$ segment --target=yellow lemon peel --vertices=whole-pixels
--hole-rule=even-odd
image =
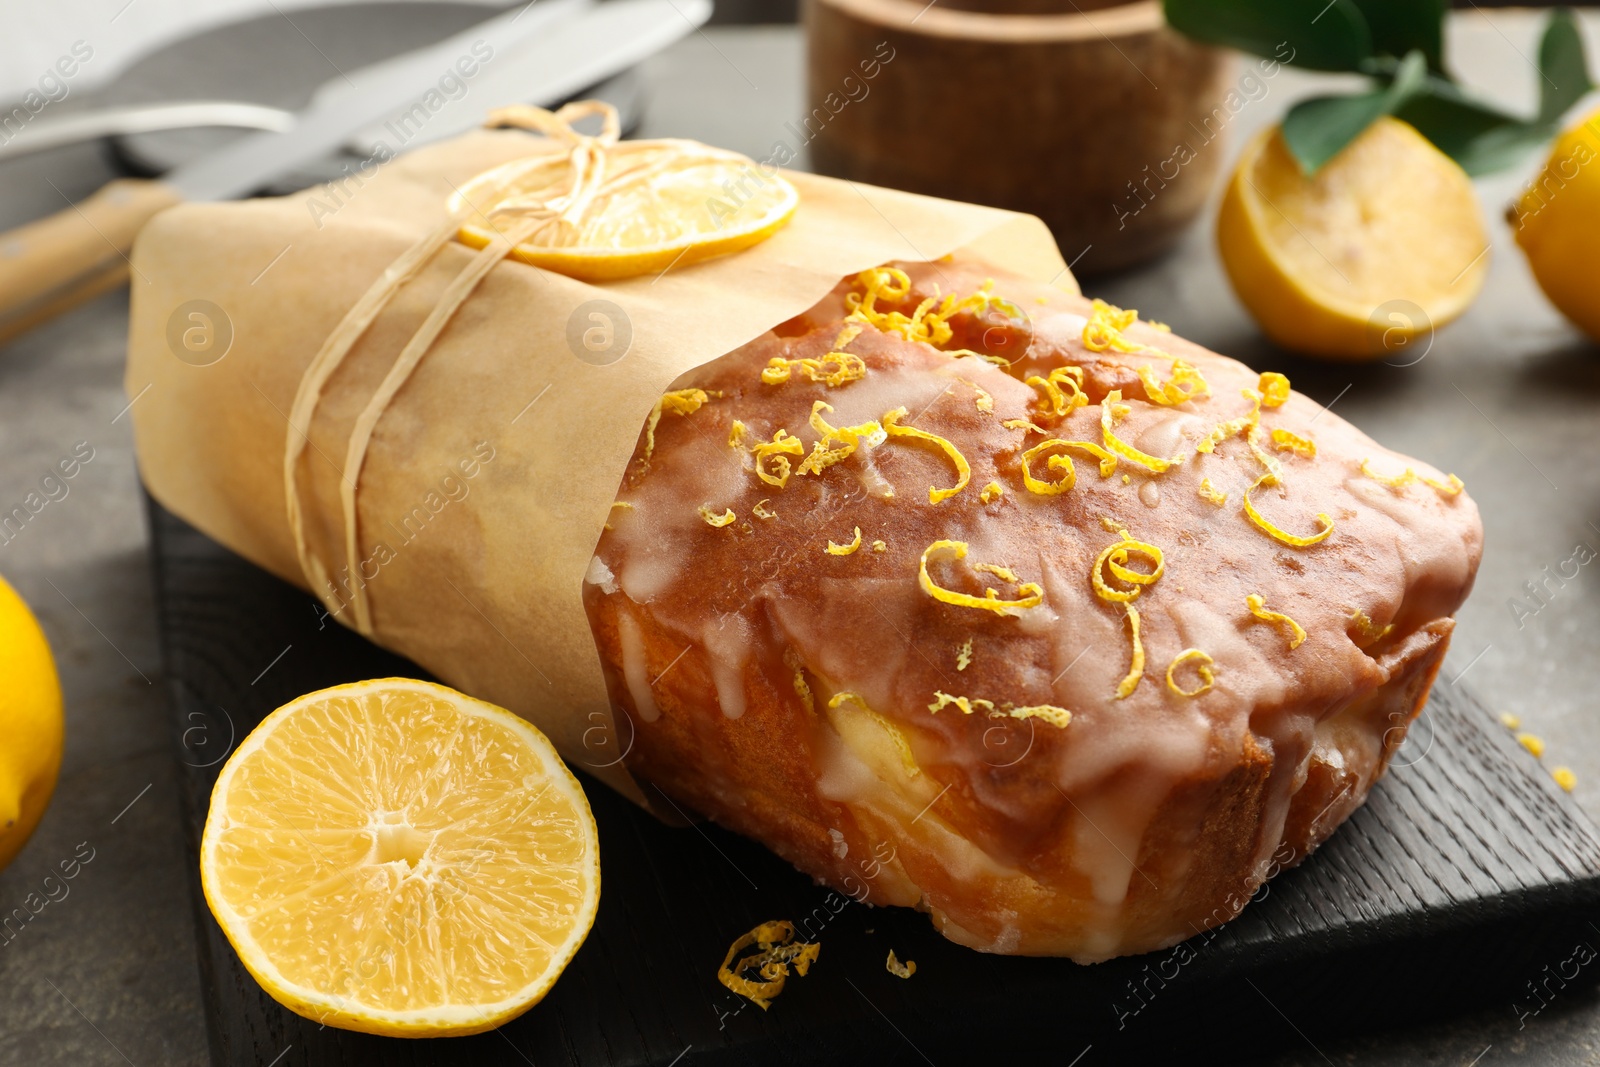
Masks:
[[[668,391],[658,400],[648,420],[646,430],[646,446],[643,461],[648,462],[653,453],[655,445],[655,431],[664,413],[683,415],[691,415],[707,402],[708,394],[703,390],[696,388]]]
[[[1197,488],[1198,495],[1219,508],[1225,506],[1227,499],[1227,494],[1219,491],[1212,486],[1209,478],[1203,478]]]
[[[1133,692],[1142,677],[1145,661],[1145,656],[1140,636],[1140,616],[1137,609],[1129,602],[1125,605],[1131,630],[1131,653],[1130,670],[1117,686],[1116,695],[1119,700],[1125,698]]]
[[[1002,426],[1009,429],[1021,429],[1027,432],[1035,433],[1046,437],[1050,436],[1050,432],[1038,426],[1028,419],[1022,418],[1017,418],[1002,421]]]
[[[1304,458],[1314,458],[1318,452],[1315,442],[1309,438],[1303,437],[1285,429],[1279,428],[1271,430],[1271,439],[1275,448],[1280,451],[1290,451]]]
[[[1210,666],[1214,661],[1207,653],[1195,648],[1189,648],[1180,653],[1169,665],[1166,674],[1166,682],[1169,689],[1177,695],[1193,698],[1211,689],[1214,684],[1214,675]],[[1197,672],[1201,683],[1196,689],[1186,690],[1177,684],[1174,677],[1175,671],[1188,662],[1197,662]]]
[[[1052,705],[1017,706],[1008,704],[997,707],[992,701],[982,698],[953,695],[935,690],[935,701],[928,706],[929,713],[936,713],[948,706],[954,706],[967,715],[973,714],[981,708],[991,718],[1007,717],[1017,719],[1038,718],[1060,728],[1064,728],[1071,722],[1071,711]]]
[[[791,359],[772,357],[760,374],[761,382],[771,385],[783,384],[790,380],[793,372],[798,368],[811,382],[820,382],[830,387],[837,387],[865,377],[867,372],[865,364],[861,357],[851,353],[833,351],[820,358],[806,357]]]
[[[919,562],[919,584],[926,593],[935,599],[948,604],[991,611],[1000,614],[1009,614],[1039,605],[1043,598],[1043,588],[1033,582],[1025,582],[1018,585],[1019,598],[1013,600],[1000,599],[996,589],[988,588],[984,597],[978,597],[944,588],[933,581],[928,571],[928,563],[935,554],[946,555],[955,562],[964,559],[968,552],[968,544],[962,541],[938,540],[929,545],[921,554]]]
[[[622,509],[628,511],[636,510],[635,505],[626,501],[615,501],[610,506],[611,510]],[[615,529],[609,520],[604,525],[604,529],[609,530]]]
[[[937,504],[959,493],[970,482],[971,466],[954,443],[943,437],[912,427],[899,425],[899,420],[905,417],[907,408],[899,407],[882,415],[881,427],[890,438],[909,438],[933,444],[942,450],[955,466],[959,478],[954,486],[943,489],[929,487],[929,504]]]
[[[1265,606],[1264,598],[1258,594],[1249,594],[1246,599],[1247,608],[1255,618],[1272,624],[1289,627],[1291,637],[1288,649],[1295,650],[1306,638],[1306,631],[1294,620],[1285,614],[1269,610]]]
[[[994,397],[975,382],[963,378],[958,380],[970,386],[975,391],[975,407],[981,413],[992,414],[994,410]]]
[[[1004,488],[997,482],[991,481],[980,491],[980,498],[981,502],[987,504],[1004,496]]]
[[[1357,609],[1350,617],[1350,623],[1356,632],[1352,637],[1360,637],[1355,642],[1359,648],[1365,648],[1381,640],[1394,629],[1393,623],[1379,628],[1363,609]]]
[[[1309,547],[1326,539],[1335,529],[1334,521],[1324,513],[1317,513],[1316,517],[1323,526],[1318,533],[1306,536],[1291,534],[1271,522],[1257,510],[1251,498],[1251,493],[1260,486],[1277,484],[1278,480],[1270,470],[1256,480],[1244,493],[1244,509],[1251,522],[1279,542],[1294,547]]]
[[[728,439],[728,447],[737,449],[744,447],[744,442],[747,432],[747,427],[742,421],[735,419],[731,421]]]
[[[871,446],[882,440],[885,432],[878,422],[871,421],[851,427],[834,427],[821,416],[823,411],[833,411],[832,406],[823,401],[814,401],[809,421],[820,437],[797,469],[798,475],[817,474],[852,455],[864,439]],[[839,441],[839,448],[829,448],[830,441]]]
[[[1567,792],[1571,792],[1575,789],[1577,782],[1577,777],[1571,769],[1563,765],[1552,770],[1552,777],[1561,789]]]
[[[736,516],[732,509],[727,509],[720,515],[711,510],[709,505],[703,504],[697,509],[700,515],[707,525],[717,528],[725,527],[737,520]]]
[[[1259,375],[1257,390],[1261,393],[1263,406],[1273,408],[1281,406],[1290,396],[1290,380],[1284,375],[1277,372],[1264,372]]]
[[[886,551],[887,547],[886,543],[881,540],[874,540],[872,543],[872,550],[877,553],[881,553]]]
[[[1541,758],[1545,750],[1545,742],[1534,734],[1524,732],[1517,735],[1515,740],[1536,758]]]
[[[1157,581],[1164,574],[1164,555],[1160,547],[1133,539],[1122,529],[1123,539],[1105,548],[1096,559],[1091,575],[1092,584],[1098,596],[1107,602],[1128,603],[1137,598],[1145,587]],[[1126,566],[1134,552],[1150,560],[1152,570],[1148,573],[1132,570]],[[1133,587],[1126,591],[1113,588],[1106,581],[1102,572],[1108,568],[1116,578]]]
[[[850,319],[871,325],[883,332],[896,334],[909,341],[926,343],[940,348],[954,336],[948,320],[964,310],[983,311],[992,303],[1003,303],[1011,307],[1015,306],[992,296],[993,279],[987,279],[980,290],[965,298],[948,295],[941,301],[935,297],[924,298],[909,317],[900,311],[883,311],[877,307],[877,300],[899,301],[909,296],[911,284],[908,274],[896,268],[878,267],[863,272],[857,276],[857,283],[863,287],[863,293],[848,293],[845,299]],[[1018,308],[1018,317],[1027,318]]]
[[[856,526],[854,530],[854,538],[852,542],[844,545],[835,544],[830,538],[827,544],[826,550],[827,554],[838,556],[847,556],[855,553],[861,546],[862,541],[860,527]]]
[[[1150,456],[1118,438],[1113,429],[1116,420],[1129,412],[1130,408],[1123,404],[1120,390],[1111,390],[1101,405],[1101,424],[1103,441],[1105,448],[1121,457],[1146,468],[1154,473],[1163,473],[1182,460],[1181,455],[1171,460]]]
[[[1068,443],[1059,439],[1049,439],[1025,451],[1022,456],[1023,464],[1022,469],[1024,485],[1029,491],[1039,495],[1057,495],[1069,491],[1075,484],[1075,468],[1071,457],[1060,453],[1050,456],[1046,462],[1047,471],[1060,472],[1057,481],[1046,481],[1034,477],[1031,468],[1032,461],[1043,452],[1049,449],[1063,447]]]
[[[766,506],[769,498],[762,498],[752,509],[752,514],[757,517],[765,520],[769,520],[777,517],[777,513]]]
[[[784,988],[791,964],[801,977],[807,974],[811,963],[818,958],[820,944],[793,941],[795,930],[791,923],[782,920],[764,923],[736,939],[729,948],[718,972],[718,980],[729,990],[749,1000],[765,1011]],[[752,945],[758,946],[759,951],[744,956],[734,963],[735,956]],[[755,970],[763,980],[758,982],[744,977],[745,972]]]
[[[908,776],[913,778],[921,775],[921,769],[915,758],[905,733],[895,724],[880,713],[871,708],[859,694],[843,690],[829,699],[828,708],[837,710],[846,700],[855,703],[862,713],[887,733],[895,746]]]
[[[894,951],[890,948],[886,962],[886,968],[888,972],[897,977],[904,979],[908,979],[916,973],[917,965],[914,961],[908,960],[903,963],[899,961]]]
[[[1082,330],[1082,341],[1089,350],[1098,352],[1107,351],[1134,352],[1146,350],[1146,346],[1127,340],[1121,333],[1137,322],[1137,311],[1133,309],[1124,310],[1097,298],[1092,301],[1091,312]]]
[[[1209,394],[1208,383],[1197,368],[1181,359],[1173,357],[1169,379],[1163,384],[1155,376],[1152,368],[1148,365],[1139,368],[1138,373],[1148,399],[1158,405],[1169,406],[1180,404]]]
[[[1079,408],[1087,405],[1089,401],[1082,388],[1083,370],[1076,366],[1062,366],[1052,370],[1047,377],[1031,376],[1026,379],[1025,384],[1039,388],[1045,395],[1047,412],[1059,416],[1064,416]],[[1068,387],[1070,391],[1064,392],[1062,386]]]
[[[788,456],[804,456],[804,447],[800,439],[790,436],[785,429],[779,428],[770,442],[756,442],[750,449],[755,457],[755,472],[765,483],[784,489],[791,474],[791,464]],[[769,461],[775,473],[769,472],[767,465]]]
[[[1420,482],[1448,496],[1458,495],[1465,488],[1462,480],[1453,474],[1448,474],[1446,479],[1442,481],[1419,475],[1412,467],[1407,467],[1400,475],[1392,476],[1381,475],[1370,467],[1371,459],[1362,459],[1360,469],[1362,474],[1367,477],[1397,491],[1414,482]]]
[[[1258,425],[1264,396],[1257,390],[1246,388],[1241,390],[1242,395],[1253,402],[1252,411],[1246,415],[1219,423],[1196,447],[1196,452],[1210,454],[1220,442]]]
[[[969,637],[958,650],[957,655],[957,671],[963,671],[972,661],[973,639]]]
[[[800,698],[808,713],[815,711],[815,703],[813,694],[801,667],[795,665],[792,685],[795,691]]]

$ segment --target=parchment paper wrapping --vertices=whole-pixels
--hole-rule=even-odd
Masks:
[[[663,274],[594,286],[507,259],[496,266],[448,326],[376,426],[357,489],[360,557],[347,573],[365,582],[374,639],[464,691],[512,709],[539,726],[567,759],[639,801],[643,796],[622,765],[601,668],[581,601],[582,580],[638,434],[661,394],[683,373],[721,355],[813,305],[844,276],[892,259],[928,260],[965,247],[996,265],[1077,291],[1050,236],[1037,218],[788,172],[803,198],[791,224],[751,250]],[[306,587],[286,517],[283,469],[289,414],[303,371],[344,314],[403,251],[444,220],[446,198],[475,175],[512,158],[547,149],[550,143],[517,131],[483,131],[403,157],[358,184],[242,203],[183,205],[156,218],[135,249],[127,388],[143,481],[163,505],[218,541],[287,580]],[[472,253],[452,242],[392,302],[330,380],[310,431],[298,481],[308,547],[336,574],[347,565],[339,497],[342,463],[353,423],[404,345]],[[582,304],[599,298],[620,305],[632,337],[622,359],[569,344],[569,323]],[[316,590],[334,609],[349,598],[345,590]],[[579,332],[596,322],[578,314]]]

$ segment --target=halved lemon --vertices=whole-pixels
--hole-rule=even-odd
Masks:
[[[596,915],[599,893],[598,835],[584,792],[544,736],[517,715],[438,685],[402,678],[347,684],[303,696],[270,714],[228,758],[214,789],[200,850],[202,884],[208,905],[246,967],[272,997],[296,1013],[329,1025],[387,1036],[429,1037],[477,1033],[501,1025],[542,1000],[582,943]]]
[[[607,147],[608,178],[596,196],[584,206],[575,225],[546,240],[521,242],[512,254],[515,259],[586,281],[606,281],[654,273],[742,250],[766,239],[788,222],[799,204],[799,192],[785,179],[741,155],[686,140],[622,142]],[[460,241],[478,249],[488,246],[493,225],[483,214],[510,200],[542,202],[568,180],[566,156],[554,153],[511,162],[486,172],[458,190],[449,201],[451,211],[475,211],[459,232]]]
[[[1382,117],[1310,178],[1303,174],[1276,127],[1260,134],[1244,151],[1222,202],[1217,231],[1219,251],[1236,293],[1268,337],[1284,348],[1312,355],[1357,360],[1397,356],[1464,312],[1484,284],[1489,262],[1489,238],[1470,179],[1461,168],[1403,121]]]

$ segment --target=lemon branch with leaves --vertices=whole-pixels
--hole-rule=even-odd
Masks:
[[[1280,60],[1285,42],[1291,50],[1289,64],[1317,71],[1358,73],[1371,79],[1371,87],[1352,93],[1317,96],[1293,105],[1282,124],[1284,141],[1305,174],[1312,175],[1381,117],[1391,115],[1411,125],[1470,174],[1481,175],[1511,166],[1556,135],[1562,116],[1592,88],[1582,37],[1570,9],[1553,10],[1544,28],[1537,59],[1540,93],[1537,113],[1531,118],[1517,116],[1475,96],[1459,84],[1446,63],[1444,25],[1447,0],[1266,0],[1164,0],[1165,17],[1175,29],[1198,40]]]

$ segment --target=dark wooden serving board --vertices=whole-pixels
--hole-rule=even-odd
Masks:
[[[989,957],[943,941],[925,917],[906,909],[872,909],[827,892],[759,846],[709,824],[669,829],[591,779],[584,779],[601,831],[603,892],[598,921],[573,963],[544,1003],[499,1031],[464,1039],[400,1042],[320,1027],[277,1006],[247,975],[192,884],[213,1062],[219,1065],[485,1065],[944,1064],[1040,1060],[1066,1067],[1128,1062],[1230,1063],[1352,1032],[1467,1011],[1506,1012],[1538,1007],[1527,989],[1569,959],[1580,940],[1599,945],[1600,837],[1574,806],[1470,694],[1441,680],[1426,712],[1368,803],[1315,856],[1271,882],[1238,920],[1175,950],[1083,968],[1065,960]],[[242,560],[150,502],[154,570],[191,852],[197,847],[212,783],[230,748],[273,708],[309,690],[366,677],[419,674],[417,668],[320,617],[313,599]],[[722,989],[714,974],[730,941],[763,920],[806,919],[823,946],[819,962],[764,1013]],[[883,963],[890,948],[919,967],[909,981],[890,976]]]

